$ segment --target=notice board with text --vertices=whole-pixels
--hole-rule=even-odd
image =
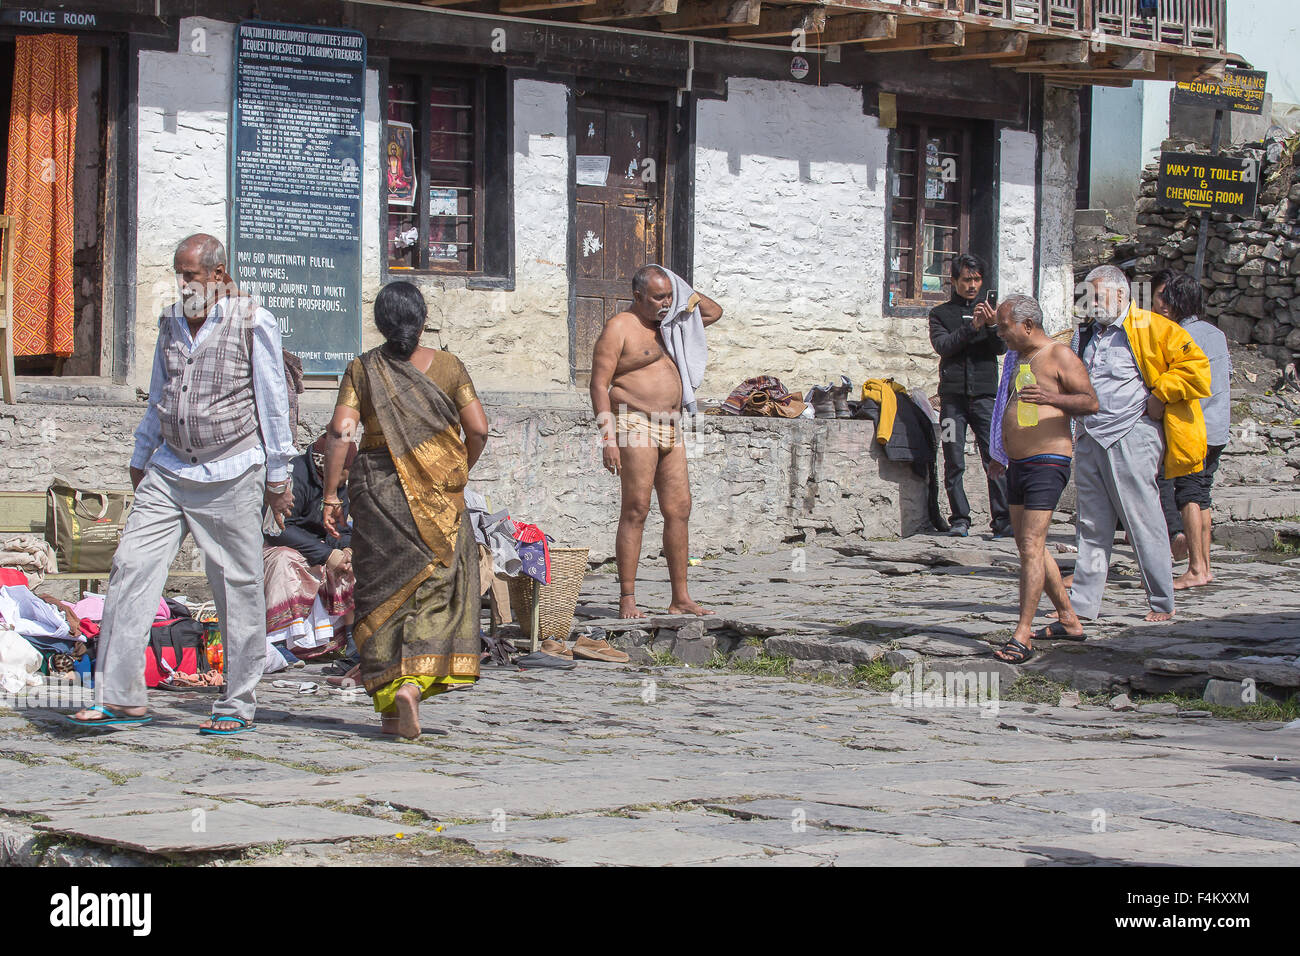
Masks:
[[[356,31],[250,21],[241,23],[236,31],[231,144],[231,273],[242,290],[253,295],[279,320],[284,348],[301,357],[305,374],[341,374],[361,349],[361,248],[362,180],[366,47],[364,35]]]

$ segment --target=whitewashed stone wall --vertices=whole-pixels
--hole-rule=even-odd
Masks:
[[[514,86],[514,127],[513,150],[515,261],[515,291],[468,290],[463,279],[415,278],[429,301],[431,325],[440,329],[440,336],[426,335],[426,344],[436,346],[440,341],[464,360],[480,390],[550,391],[570,388],[568,260],[568,225],[569,221],[568,88],[563,84],[520,79]],[[383,342],[373,324],[372,304],[381,282],[377,250],[367,251],[363,346],[368,348]],[[378,164],[367,170],[367,200],[376,204],[367,217],[378,219]]]
[[[440,331],[426,336],[426,345],[444,344],[463,357],[481,389],[552,390],[569,386],[567,243],[568,205],[567,86],[524,80],[515,84],[514,185],[516,245],[516,286],[514,291],[469,291],[463,279],[419,278],[430,305],[430,327]],[[234,25],[198,17],[182,20],[178,53],[144,52],[140,56],[138,220],[136,295],[136,352],[130,384],[147,388],[158,313],[176,297],[171,258],[178,240],[202,230],[224,239],[227,232],[228,157]],[[378,72],[367,71],[365,95],[365,154],[362,244],[363,349],[383,341],[373,325],[372,304],[381,284],[379,213],[379,145],[382,132]]]
[[[1007,129],[1001,132],[1000,151],[1000,175],[998,237],[998,289],[1000,299],[1004,300],[1014,294],[1034,295],[1034,261],[1037,224],[1037,197],[1036,178],[1037,138],[1031,133]]]
[[[701,395],[722,398],[746,376],[774,373],[792,390],[805,389],[845,372],[854,380],[889,374],[910,385],[928,383],[935,369],[925,318],[898,319],[883,315],[887,131],[862,111],[862,92],[843,86],[817,87],[785,82],[737,78],[729,81],[726,100],[700,100],[697,111],[694,284],[725,307],[724,319],[710,330],[710,363]]]
[[[177,243],[187,235],[203,231],[224,239],[227,231],[228,127],[233,49],[233,25],[203,18],[186,18],[181,22],[179,52],[142,51],[139,60],[137,209],[136,346],[130,383],[147,389],[159,313],[177,297],[172,257]]]
[[[855,381],[888,375],[908,385],[932,386],[936,368],[925,317],[899,318],[883,314],[888,131],[862,112],[861,91],[737,77],[729,82],[727,99],[698,102],[695,176],[694,282],[723,305],[727,315],[710,333],[710,365],[700,395],[717,400],[750,375],[773,374],[798,391],[846,373]],[[514,83],[513,181],[516,280],[514,290],[469,290],[463,278],[417,277],[431,307],[429,345],[446,345],[464,359],[482,391],[567,391],[569,387],[568,87],[530,79]],[[147,386],[157,313],[175,296],[170,257],[179,238],[196,231],[226,234],[233,25],[198,17],[182,20],[177,53],[142,52],[140,69],[136,347],[131,384]],[[999,271],[1002,294],[1033,290],[1035,229],[1045,230],[1040,284],[1050,295],[1049,320],[1064,322],[1069,263],[1077,101],[1055,90],[1048,116],[1049,155],[1041,191],[1034,180],[1036,140],[1030,133],[1003,132]],[[363,231],[363,348],[379,344],[371,307],[382,282],[379,216],[381,101],[377,72],[369,71],[366,84]]]
[[[1038,228],[1041,236],[1039,254],[1039,300],[1043,309],[1049,334],[1060,331],[1073,323],[1074,283],[1074,215],[1076,202],[1080,117],[1077,90],[1047,86],[1044,95],[1044,122]]]

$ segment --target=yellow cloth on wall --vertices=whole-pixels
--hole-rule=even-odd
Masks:
[[[881,445],[887,444],[892,436],[892,431],[897,412],[897,395],[905,392],[904,387],[890,379],[869,379],[862,385],[862,399],[874,401],[881,407],[875,437]]]
[[[6,172],[5,213],[14,218],[9,236],[13,246],[13,337],[15,354],[70,356],[73,350],[74,296],[73,259],[74,233],[74,168],[78,94],[77,37],[47,34],[17,37]]]

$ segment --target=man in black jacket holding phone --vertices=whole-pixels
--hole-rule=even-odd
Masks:
[[[952,260],[952,296],[949,302],[933,309],[929,316],[931,344],[939,355],[941,436],[945,464],[944,475],[951,511],[951,535],[965,537],[970,533],[970,506],[963,487],[967,425],[972,426],[986,475],[990,464],[989,443],[999,376],[997,358],[1007,350],[996,331],[996,305],[991,292],[983,293],[985,266],[978,257],[964,253]],[[994,537],[1008,536],[1012,533],[1004,478],[987,478]]]

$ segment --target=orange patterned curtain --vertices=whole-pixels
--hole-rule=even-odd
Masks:
[[[14,218],[13,293],[14,354],[70,356],[73,349],[74,291],[73,282],[73,182],[78,90],[76,37],[51,34],[16,37],[16,54],[6,174],[5,212]]]

